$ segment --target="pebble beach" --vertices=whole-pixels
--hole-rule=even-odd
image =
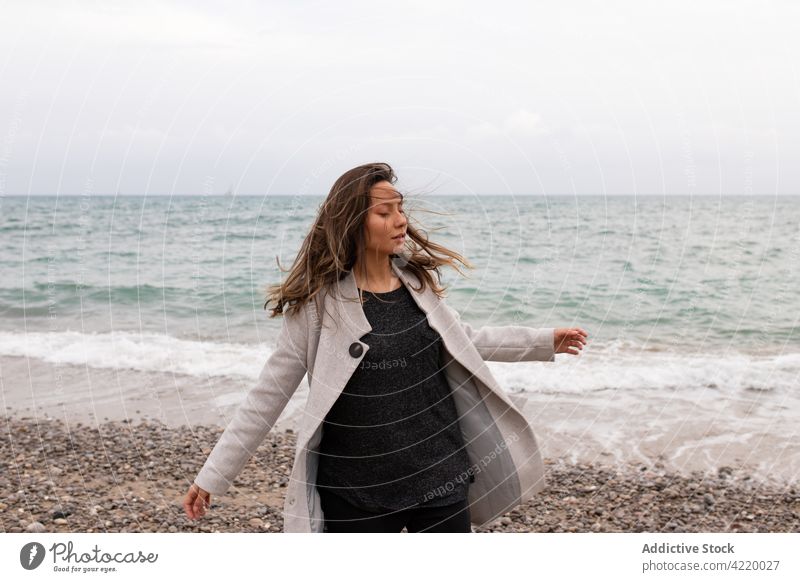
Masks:
[[[212,496],[211,509],[202,519],[191,521],[182,509],[183,496],[224,429],[218,426],[169,427],[157,421],[112,421],[90,426],[79,422],[70,424],[55,418],[6,417],[0,448],[0,526],[4,532],[281,532],[283,502],[294,456],[296,434],[290,430],[272,430],[224,496]],[[657,462],[650,465],[634,463],[614,467],[546,458],[547,488],[539,495],[484,527],[474,529],[475,533],[511,532],[800,532],[800,488],[796,483],[766,484],[735,468],[722,466],[714,473],[676,474]]]

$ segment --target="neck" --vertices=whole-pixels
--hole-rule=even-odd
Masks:
[[[362,262],[357,261],[353,268],[356,281],[359,288],[376,292],[380,292],[394,288],[397,278],[391,266],[389,255],[383,254],[378,255],[368,254],[364,257]]]

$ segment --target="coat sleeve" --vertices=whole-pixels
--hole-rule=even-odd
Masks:
[[[505,326],[484,326],[478,329],[473,328],[469,323],[462,321],[459,313],[445,302],[441,301],[441,305],[454,316],[471,342],[476,347],[483,360],[507,362],[533,361],[555,362],[554,328],[536,328],[515,325]]]
[[[260,445],[282,412],[307,372],[308,308],[307,303],[297,314],[283,314],[283,320],[276,347],[268,358],[257,380],[223,432],[194,481],[201,488],[213,494],[224,494]]]

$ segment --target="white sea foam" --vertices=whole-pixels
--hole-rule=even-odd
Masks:
[[[258,345],[184,340],[161,334],[122,332],[100,333],[86,333],[71,331],[48,333],[44,332],[16,333],[0,332],[0,355],[32,357],[53,363],[91,366],[96,368],[129,369],[146,372],[162,372],[184,374],[203,377],[212,376],[229,376],[256,379],[272,351],[269,347]]]
[[[744,390],[782,393],[795,391],[800,373],[800,353],[758,355],[729,351],[721,353],[703,354],[660,351],[638,351],[611,346],[599,349],[587,346],[579,357],[557,353],[555,362],[488,362],[489,367],[502,386],[510,392],[524,392],[580,394],[612,390],[620,392],[665,391],[698,391],[712,397],[720,393],[735,394]],[[84,365],[98,368],[127,369],[149,372],[165,372],[200,376],[224,376],[256,379],[272,351],[273,338],[266,339],[262,345],[184,340],[160,334],[127,332],[91,333],[65,331],[61,332],[0,332],[0,355],[34,357],[53,363]]]
[[[529,362],[489,362],[489,366],[495,376],[506,389],[513,392],[572,393],[577,394],[609,390],[640,393],[647,390],[668,391],[701,391],[711,397],[718,393],[731,394],[746,390],[782,393],[796,389],[800,372],[800,352],[774,355],[757,355],[733,352],[710,354],[698,354],[671,352],[619,352],[586,348],[580,356],[557,354],[555,363]]]
[[[800,376],[800,352],[758,356],[731,351],[715,354],[683,354],[675,352],[637,352],[632,349],[620,350],[613,346],[609,349],[586,348],[580,356],[557,354],[555,362],[489,362],[489,367],[502,386],[510,392],[566,393],[577,394],[607,390],[623,391],[709,389],[729,394],[745,390],[781,392],[796,389]],[[49,333],[42,332],[20,333],[0,332],[0,355],[34,357],[52,363],[83,365],[97,368],[130,369],[146,372],[165,372],[198,376],[224,376],[256,379],[271,351],[271,340],[266,340],[263,345],[184,340],[160,334],[127,332],[91,333],[66,331]]]

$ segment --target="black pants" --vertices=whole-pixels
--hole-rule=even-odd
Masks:
[[[398,511],[377,513],[367,512],[349,503],[340,497],[320,487],[321,506],[324,514],[324,532],[331,533],[359,532],[386,533],[400,533],[404,526],[409,533],[424,532],[456,532],[471,533],[470,514],[467,500],[441,507],[414,507]]]

